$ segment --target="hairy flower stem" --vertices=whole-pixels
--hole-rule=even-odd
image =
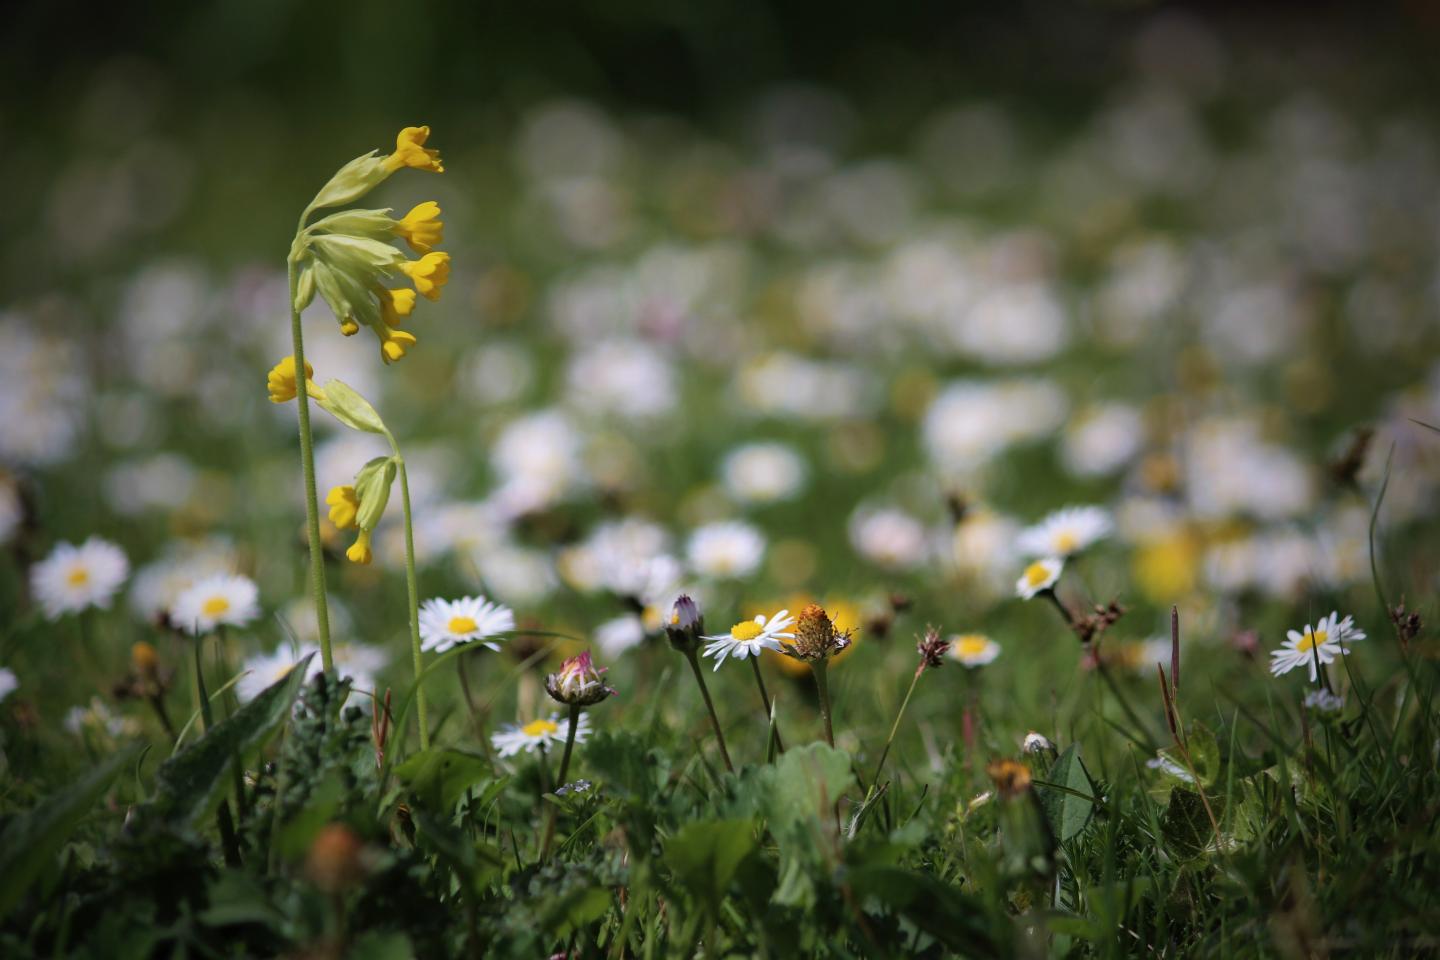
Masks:
[[[213,715],[203,679],[202,654],[199,638],[192,640],[193,655],[193,682],[194,692],[201,718],[200,728],[202,733],[213,727]],[[216,815],[227,867],[241,867],[241,856],[228,802],[222,798]]]
[[[872,791],[878,786],[881,774],[899,727],[919,679],[925,668],[923,662],[916,670],[905,696],[900,706],[890,732],[879,759],[871,786]]]
[[[293,247],[288,262],[288,282],[292,332],[292,348],[299,391],[297,403],[302,466],[304,482],[310,564],[311,590],[316,609],[317,629],[321,650],[323,668],[328,671],[333,668],[323,550],[321,544],[309,401],[306,384],[301,317],[296,302],[298,283],[298,265]],[[303,231],[309,208],[300,218],[297,234]]]
[[[828,687],[828,662],[826,658],[809,661],[817,690],[826,739],[829,746],[834,747],[834,741],[831,704]]]
[[[772,711],[772,706],[759,664],[759,655],[750,658],[750,660],[764,709],[767,727],[771,725]],[[773,739],[777,753],[784,753],[784,747],[777,722],[773,727],[774,734]]]
[[[567,776],[578,726],[581,707],[572,703],[569,707],[569,721],[566,739],[557,781],[558,785],[563,787],[567,782]],[[558,817],[558,807],[552,804],[548,811],[539,859],[542,863],[547,860],[553,843]]]
[[[418,588],[414,544],[412,512],[406,465],[393,436],[387,433],[398,466],[405,532],[405,556],[409,622],[411,637],[412,663],[416,681],[416,697],[421,749],[429,749],[429,732],[427,703],[421,681],[423,662],[418,619]]]
[[[700,690],[714,731],[716,735],[718,746],[728,772],[734,772],[734,768],[727,750],[722,728],[709,693],[697,656],[693,650],[685,653],[686,658],[690,665]]]

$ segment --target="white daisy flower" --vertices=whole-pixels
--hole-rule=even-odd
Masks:
[[[1320,664],[1330,664],[1340,655],[1349,653],[1347,642],[1366,639],[1365,633],[1355,628],[1352,617],[1348,616],[1341,620],[1335,611],[1323,618],[1312,627],[1308,625],[1301,631],[1289,630],[1282,648],[1272,651],[1271,673],[1275,676],[1280,676],[1300,666],[1308,666],[1311,683],[1318,681],[1317,658]]]
[[[716,656],[716,671],[728,656],[743,660],[751,656],[758,656],[763,649],[781,652],[783,647],[781,640],[794,639],[794,634],[786,631],[794,624],[795,618],[788,616],[788,610],[782,610],[768,619],[763,615],[735,624],[727,634],[702,636],[703,640],[712,641],[705,647],[704,656]]]
[[[0,668],[0,702],[3,702],[19,686],[18,679],[13,671],[8,668]]]
[[[217,575],[200,580],[180,593],[170,611],[171,620],[178,627],[196,635],[208,633],[220,626],[244,627],[259,616],[258,589],[252,579],[239,575]]]
[[[739,446],[726,455],[721,467],[722,480],[728,495],[737,502],[761,504],[791,499],[800,492],[805,482],[807,470],[805,462],[793,448],[779,442],[760,442]]]
[[[100,697],[94,696],[88,704],[74,706],[67,713],[63,722],[64,730],[82,737],[87,730],[102,732],[112,738],[116,738],[138,734],[141,726],[134,718],[115,713]]]
[[[1021,532],[1016,543],[1020,552],[1028,556],[1065,558],[1081,551],[1093,543],[1109,535],[1114,526],[1109,514],[1101,508],[1090,506],[1066,508],[1053,513],[1037,524]]]
[[[1025,569],[1016,584],[1017,595],[1023,599],[1031,599],[1043,592],[1052,589],[1060,577],[1065,562],[1058,558],[1047,558],[1030,563]]]
[[[255,654],[245,660],[242,666],[244,673],[234,686],[237,698],[242,702],[248,702],[287,676],[298,662],[305,656],[317,652],[318,648],[306,645],[297,650],[288,645],[283,645],[274,651]],[[312,672],[319,660],[317,656],[312,659]]]
[[[858,555],[870,562],[889,571],[900,572],[915,570],[925,563],[931,548],[929,537],[923,524],[905,511],[889,507],[876,508],[863,505],[855,510],[848,523],[848,532],[851,543]]]
[[[423,650],[442,653],[458,644],[478,641],[493,650],[500,650],[499,645],[488,638],[516,629],[514,614],[511,609],[480,596],[464,597],[453,601],[435,598],[426,601],[419,610],[419,624]]]
[[[97,537],[91,537],[78,547],[67,542],[58,544],[48,557],[31,568],[30,581],[33,594],[40,602],[48,618],[54,620],[67,613],[80,612],[92,606],[106,610],[129,572],[128,560],[122,550],[114,544]]]
[[[998,657],[1001,651],[1000,645],[986,636],[979,634],[965,634],[952,636],[948,654],[967,668],[977,668],[988,664]]]
[[[687,558],[691,568],[701,575],[717,578],[742,578],[750,575],[758,568],[764,556],[766,541],[762,533],[750,524],[740,521],[725,521],[705,525],[695,530],[687,542]]]
[[[501,758],[510,757],[522,752],[534,752],[551,744],[563,744],[566,738],[568,719],[556,713],[547,718],[537,719],[523,725],[510,724],[492,736],[492,745]],[[575,738],[575,743],[581,743],[588,737],[590,730],[589,715],[581,712],[578,720]]]
[[[314,654],[307,670],[306,681],[323,671],[323,663],[317,646],[306,644],[297,649],[289,645],[283,645],[272,652],[253,655],[243,663],[245,674],[235,684],[236,695],[241,702],[248,702],[285,677],[306,656]],[[332,646],[332,657],[336,671],[351,680],[351,696],[366,698],[376,685],[376,676],[389,661],[389,654],[378,648],[361,644],[337,643]]]

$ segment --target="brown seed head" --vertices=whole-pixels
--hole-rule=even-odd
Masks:
[[[921,661],[918,669],[937,668],[943,664],[943,658],[949,646],[949,641],[942,637],[939,630],[933,626],[928,626],[925,634],[918,639],[917,650]]]
[[[322,829],[312,843],[305,860],[305,873],[314,885],[323,892],[332,894],[344,892],[352,887],[362,879],[364,870],[362,860],[363,845],[359,837],[349,828],[342,824],[331,824]]]
[[[1003,798],[1010,798],[1018,796],[1029,790],[1031,783],[1031,775],[1029,769],[1022,763],[1009,759],[997,759],[987,763],[986,772],[994,782],[997,793]]]

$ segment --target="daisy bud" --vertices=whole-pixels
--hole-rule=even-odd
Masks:
[[[1043,777],[1047,773],[1058,757],[1058,752],[1054,744],[1048,738],[1037,732],[1032,731],[1026,735],[1022,743],[1022,750],[1027,767],[1033,775]]]
[[[673,648],[682,653],[689,653],[698,648],[703,630],[703,618],[697,603],[687,595],[680,595],[673,605],[669,621],[665,627],[667,637]]]
[[[618,692],[604,683],[602,676],[609,668],[595,668],[590,653],[587,651],[563,661],[560,671],[546,676],[546,692],[556,701],[573,706],[589,706],[608,698]]]
[[[320,831],[312,843],[306,857],[305,874],[317,888],[328,894],[344,893],[364,878],[363,843],[352,830],[342,824],[331,824]]]

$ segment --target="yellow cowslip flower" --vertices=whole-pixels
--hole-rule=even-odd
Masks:
[[[371,547],[371,531],[361,529],[355,541],[346,551],[346,558],[353,562],[362,565],[369,565],[373,559],[373,555]]]
[[[443,223],[439,218],[441,211],[439,205],[434,201],[426,201],[416,206],[404,217],[394,223],[394,233],[404,239],[417,253],[426,254],[443,241]]]
[[[433,301],[439,299],[441,289],[448,280],[450,261],[450,254],[442,252],[430,252],[417,260],[403,262],[398,265],[400,270],[408,276],[420,294]]]
[[[445,172],[438,150],[424,148],[430,134],[430,129],[427,125],[419,127],[406,127],[399,132],[396,139],[396,150],[382,161],[382,165],[385,170],[392,173],[403,167],[407,167],[439,173]]]
[[[384,331],[381,347],[382,358],[386,364],[402,359],[410,347],[416,343],[416,337],[407,331],[394,329],[388,329]]]
[[[345,529],[355,525],[360,503],[356,490],[353,486],[347,485],[334,486],[327,494],[325,503],[329,506],[329,520],[339,529]]]
[[[270,369],[267,378],[267,385],[271,403],[284,403],[296,398],[298,391],[294,356],[287,356]],[[313,367],[307,360],[306,365],[306,385],[308,394],[318,400],[323,399],[324,393],[313,381]]]
[[[392,289],[378,286],[374,289],[380,304],[382,318],[387,326],[392,328],[399,327],[401,319],[410,316],[416,304],[416,291],[405,288]]]

